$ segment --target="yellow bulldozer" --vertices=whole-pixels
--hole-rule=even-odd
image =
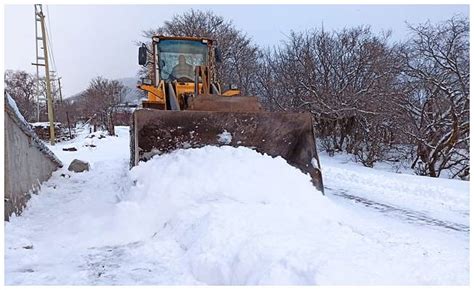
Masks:
[[[151,50],[144,44],[138,49],[138,64],[148,67],[150,78],[141,80],[137,87],[147,92],[147,99],[142,102],[142,108],[135,110],[132,116],[131,135],[131,167],[135,166],[141,161],[145,161],[157,154],[163,154],[182,148],[199,148],[207,145],[218,146],[226,145],[235,147],[244,146],[273,157],[280,156],[293,166],[310,175],[316,188],[323,192],[323,186],[319,160],[316,148],[312,116],[308,113],[265,112],[255,96],[242,96],[239,89],[231,85],[226,89],[219,85],[216,66],[220,61],[220,53],[214,40],[202,37],[186,37],[152,36]]]

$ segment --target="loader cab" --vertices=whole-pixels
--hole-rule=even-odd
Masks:
[[[151,49],[147,48],[144,44],[139,48],[139,64],[147,67],[149,78],[143,79],[137,86],[148,93],[148,99],[142,102],[143,107],[154,108],[168,110],[178,110],[187,109],[189,104],[188,100],[200,95],[217,95],[234,96],[240,94],[240,90],[227,90],[222,93],[218,80],[216,67],[221,58],[215,41],[209,38],[195,37],[155,36],[152,39]]]
[[[153,67],[150,75],[154,78],[147,81],[147,84],[159,85],[160,81],[170,82],[175,80],[183,82],[194,82],[195,68],[201,66],[205,66],[211,69],[213,74],[215,74],[214,68],[216,62],[220,62],[220,53],[215,45],[215,41],[207,38],[189,37],[178,37],[154,36],[152,39],[152,51],[149,50],[144,43],[140,48],[138,54],[139,64],[143,66],[152,65]],[[147,59],[150,55],[152,59]]]
[[[167,82],[175,80],[182,82],[194,82],[195,70],[196,66],[208,66],[208,46],[206,42],[191,40],[164,39],[156,43],[156,47],[158,62],[157,70],[159,73],[159,79],[163,80]]]

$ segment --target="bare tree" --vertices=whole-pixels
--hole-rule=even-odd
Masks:
[[[311,112],[316,119],[318,136],[327,150],[346,151],[353,154],[367,166],[372,166],[384,153],[384,144],[392,144],[395,135],[391,129],[390,114],[390,101],[397,93],[394,86],[398,73],[397,60],[393,50],[387,41],[390,34],[374,35],[368,27],[358,27],[337,32],[327,32],[322,29],[291,34],[283,46],[265,54],[259,79],[266,102],[271,107],[283,110],[302,111]]]
[[[126,89],[123,84],[116,80],[109,80],[100,76],[91,80],[89,86],[83,94],[78,104],[82,110],[82,115],[90,118],[94,118],[96,124],[102,127],[108,131],[110,135],[115,135],[114,126],[114,115],[118,106],[126,94]]]
[[[445,170],[450,172],[451,177],[469,178],[469,172],[469,29],[469,21],[464,18],[454,17],[449,20],[435,25],[427,23],[416,26],[410,26],[412,33],[412,39],[404,45],[401,53],[404,64],[404,71],[403,80],[406,87],[410,88],[409,95],[400,105],[405,111],[410,127],[405,128],[404,133],[412,137],[417,147],[417,156],[412,166],[419,174],[437,177]]]
[[[30,74],[24,71],[19,71],[7,70],[4,74],[5,91],[15,100],[20,111],[27,121],[32,122],[35,120],[36,112],[36,101],[35,99],[38,92],[37,92],[35,84],[35,78]]]

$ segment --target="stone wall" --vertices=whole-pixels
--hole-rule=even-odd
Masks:
[[[5,185],[4,196],[5,210],[4,217],[7,221],[12,213],[20,214],[31,195],[35,193],[39,190],[41,182],[47,180],[55,170],[63,166],[57,158],[36,135],[28,124],[21,115],[13,100],[5,94],[4,134],[5,142],[4,169]]]

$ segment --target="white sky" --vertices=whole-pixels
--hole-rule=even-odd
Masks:
[[[236,27],[247,33],[257,45],[268,46],[277,44],[292,30],[300,31],[324,25],[325,29],[331,30],[360,25],[371,25],[375,32],[391,29],[393,40],[404,40],[408,32],[405,22],[417,24],[428,20],[435,22],[445,20],[455,15],[469,16],[469,5],[49,5],[44,7],[44,12],[49,20],[56,66],[62,81],[64,96],[70,96],[86,88],[91,78],[100,75],[109,78],[134,77],[138,69],[136,41],[144,41],[140,34],[144,30],[162,25],[165,20],[171,19],[172,15],[181,13],[192,8],[212,11],[233,21]],[[5,69],[16,69],[34,72],[35,68],[31,64],[35,59],[34,22],[34,5],[5,5]]]

